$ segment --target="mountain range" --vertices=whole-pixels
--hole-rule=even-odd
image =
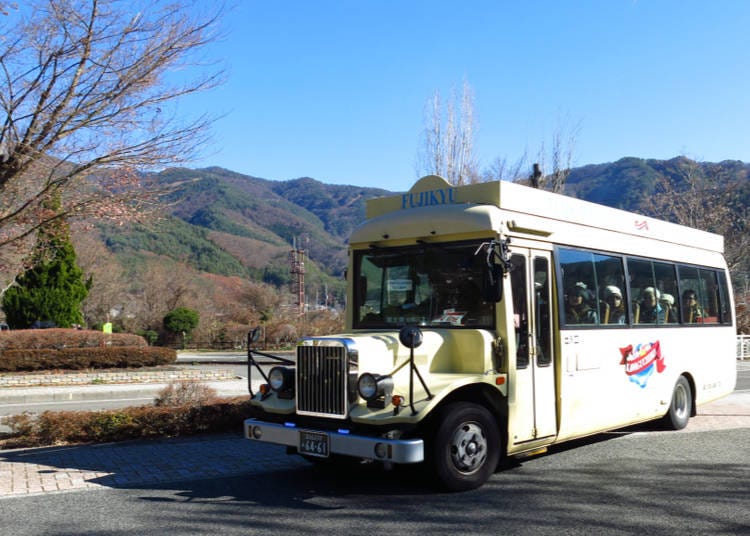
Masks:
[[[366,199],[392,193],[382,189],[328,184],[306,177],[282,182],[240,174],[216,166],[202,169],[174,168],[155,174],[152,178],[171,190],[160,218],[148,224],[98,227],[98,237],[125,268],[133,268],[144,257],[162,256],[185,264],[199,271],[225,276],[237,276],[281,287],[290,283],[289,254],[294,246],[305,251],[307,280],[312,285],[330,285],[332,289],[343,289],[342,275],[346,266],[346,240],[352,229],[364,219]],[[697,163],[681,156],[667,161],[627,157],[611,163],[584,166],[572,169],[566,184],[566,194],[610,206],[638,212],[642,209],[644,200],[655,191],[659,180],[666,179],[679,190],[688,170],[697,168],[702,173],[741,185],[745,199],[750,199],[750,165],[739,161],[715,163]]]

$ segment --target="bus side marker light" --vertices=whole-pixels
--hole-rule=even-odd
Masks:
[[[495,381],[496,385],[500,386],[505,384],[505,376],[498,376]]]
[[[398,415],[401,409],[405,404],[405,398],[400,395],[393,395],[391,398],[391,402],[394,407],[393,412],[394,416]]]

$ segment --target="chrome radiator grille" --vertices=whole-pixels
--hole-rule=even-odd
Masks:
[[[302,345],[297,348],[297,377],[296,399],[298,413],[304,414],[342,418],[347,417],[349,373],[348,349],[341,344],[321,346],[312,346]]]

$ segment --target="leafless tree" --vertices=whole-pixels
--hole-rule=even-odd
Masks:
[[[12,10],[18,9],[18,6],[16,2],[0,1],[0,15],[5,15],[5,16],[9,15],[9,10],[14,9]]]
[[[450,100],[444,106],[437,91],[429,101],[425,111],[425,127],[423,133],[422,148],[418,155],[417,170],[419,175],[433,174],[443,176],[450,184],[457,185],[479,182],[480,178],[474,144],[476,132],[473,92],[468,82],[464,82],[460,98],[453,92]]]
[[[527,178],[528,156],[525,151],[522,156],[511,163],[506,157],[497,157],[488,168],[483,171],[483,181],[511,181],[516,182]]]
[[[574,152],[580,128],[580,123],[571,124],[569,120],[558,120],[550,141],[549,148],[543,139],[536,158],[541,176],[534,186],[545,189],[558,193],[563,193],[567,179],[572,169]]]
[[[137,282],[131,292],[133,299],[132,306],[140,322],[144,323],[151,329],[157,329],[161,324],[163,318],[166,313],[178,307],[191,306],[197,295],[197,289],[194,283],[197,279],[197,273],[185,264],[176,262],[164,263],[162,259],[155,258],[151,261],[146,263],[145,269],[137,274]]]
[[[91,232],[77,232],[74,229],[73,238],[78,264],[84,272],[86,280],[90,278],[92,285],[89,293],[83,304],[84,318],[89,326],[106,321],[112,309],[127,302],[126,296],[127,280],[119,264],[101,240],[98,240]]]
[[[98,216],[122,222],[147,207],[156,191],[143,182],[140,171],[189,160],[205,140],[211,119],[204,116],[189,118],[177,113],[176,105],[183,97],[218,85],[222,75],[215,67],[191,80],[178,70],[196,66],[199,52],[215,38],[219,12],[213,14],[187,8],[184,2],[173,3],[160,0],[31,0],[24,9],[8,9],[12,3],[0,2],[0,43],[0,263],[4,274],[15,274],[38,229],[54,219]],[[63,200],[59,211],[45,210],[45,201],[54,195]]]
[[[645,208],[653,216],[691,227],[723,235],[725,239],[725,256],[731,271],[746,271],[750,262],[750,212],[745,204],[737,199],[741,183],[734,179],[720,166],[709,168],[702,166],[697,162],[684,157],[680,159],[677,173],[672,177],[662,176],[656,184],[654,193],[645,200]]]

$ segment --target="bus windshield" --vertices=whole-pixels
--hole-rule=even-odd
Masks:
[[[486,267],[485,254],[475,254],[480,242],[425,244],[396,248],[376,248],[355,252],[355,309],[354,328],[399,328],[407,324],[420,326],[457,328],[466,327],[493,329],[494,325],[494,303],[483,301],[482,282]]]

